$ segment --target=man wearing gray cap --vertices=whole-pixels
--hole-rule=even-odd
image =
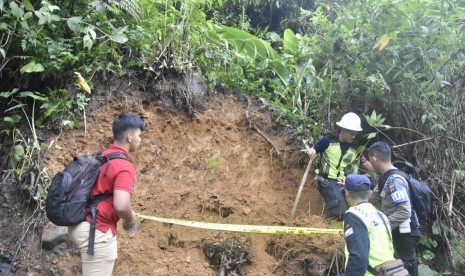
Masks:
[[[353,174],[346,176],[344,189],[346,190],[345,196],[347,202],[350,207],[346,212],[344,218],[344,237],[346,241],[346,246],[345,250],[346,256],[346,263],[344,275],[376,275],[377,271],[374,269],[387,262],[394,260],[394,251],[390,234],[390,225],[386,216],[375,208],[372,204],[368,202],[371,195],[371,182],[369,178],[363,175]]]

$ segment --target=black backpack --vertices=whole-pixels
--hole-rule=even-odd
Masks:
[[[391,175],[396,174],[400,175],[406,179],[409,185],[409,190],[411,201],[412,207],[416,214],[420,223],[428,222],[432,213],[432,192],[429,186],[426,182],[420,181],[416,179],[408,174],[402,171],[396,169],[392,169],[385,173],[382,177],[382,182],[383,188],[386,181]],[[380,186],[380,192],[382,189]]]
[[[46,204],[45,208],[47,217],[54,224],[60,226],[71,226],[76,225],[86,220],[86,215],[91,214],[89,241],[87,254],[92,256],[94,253],[94,245],[96,224],[97,204],[102,201],[113,195],[111,194],[103,194],[95,196],[91,196],[92,190],[96,182],[103,164],[109,162],[105,169],[104,176],[106,174],[110,165],[110,160],[118,158],[128,160],[125,154],[117,152],[102,156],[100,152],[87,156],[82,156],[78,155],[74,157],[73,161],[68,164],[64,170],[56,174],[51,183],[46,200]]]

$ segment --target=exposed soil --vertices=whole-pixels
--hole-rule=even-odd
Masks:
[[[204,110],[191,117],[170,112],[166,107],[151,101],[139,99],[126,103],[116,101],[108,104],[87,118],[87,138],[83,129],[66,131],[55,141],[45,163],[51,175],[62,169],[76,153],[87,154],[104,149],[112,142],[111,125],[115,116],[124,110],[143,116],[147,125],[140,148],[131,157],[138,171],[133,201],[134,210],[142,214],[198,221],[234,224],[269,225],[283,225],[289,216],[307,160],[299,150],[287,144],[288,135],[274,125],[269,114],[260,111],[256,105],[248,106],[247,102],[235,96],[220,96],[208,99],[204,104]],[[118,258],[113,275],[218,275],[218,268],[209,264],[201,249],[207,241],[223,241],[234,236],[249,246],[252,253],[252,263],[244,267],[244,275],[326,275],[340,265],[343,240],[341,236],[331,235],[314,235],[302,237],[259,234],[238,234],[171,225],[145,220],[136,234],[126,234],[120,226]],[[17,275],[76,275],[79,271],[80,259],[72,245],[67,243],[52,251],[41,250],[38,246],[29,251],[36,252],[17,261]],[[300,202],[294,225],[310,227],[334,228],[341,226],[325,219],[323,202],[310,175]],[[0,207],[0,216],[6,220],[15,216],[14,210]],[[250,121],[266,134],[268,140],[250,126],[245,114],[247,109]]]

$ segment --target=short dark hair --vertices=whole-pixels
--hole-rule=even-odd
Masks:
[[[387,143],[383,142],[375,142],[369,149],[369,156],[374,156],[378,158],[382,161],[386,162],[391,161],[391,148]]]
[[[352,199],[361,201],[362,200],[368,200],[371,192],[371,190],[366,190],[368,191],[347,191],[349,192]]]
[[[131,130],[140,129],[142,132],[145,128],[145,124],[144,121],[140,117],[133,114],[127,113],[123,113],[118,116],[114,120],[112,128],[114,137],[115,140],[120,141],[124,138],[124,134],[129,130]]]

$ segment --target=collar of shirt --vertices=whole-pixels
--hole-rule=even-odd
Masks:
[[[124,153],[128,158],[129,156],[129,155],[127,151],[122,147],[115,145],[116,144],[111,144],[109,148],[111,150],[120,151]]]

